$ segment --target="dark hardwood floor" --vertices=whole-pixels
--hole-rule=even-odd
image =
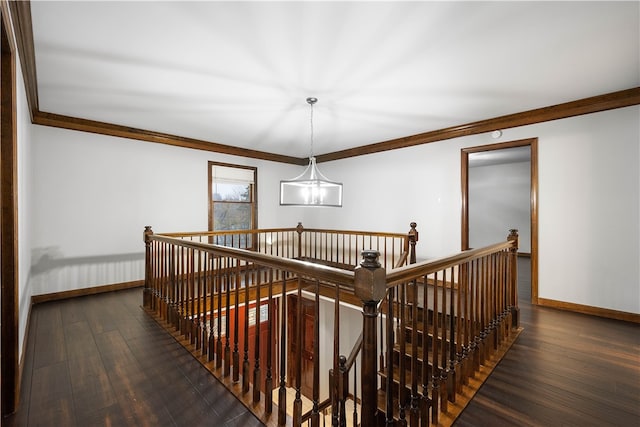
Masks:
[[[519,259],[519,287],[522,333],[455,423],[456,427],[481,426],[640,426],[640,325],[530,305],[530,268],[527,259]]]
[[[263,424],[201,366],[190,354],[141,309],[142,289],[135,289],[41,304],[33,307],[25,360],[19,410],[15,416],[2,422],[12,426],[215,426],[259,426]]]
[[[33,309],[26,353],[19,412],[2,423],[13,426],[257,426],[262,424],[141,309],[142,290],[136,289],[36,305]],[[521,266],[521,323],[525,328],[513,346],[457,420],[456,426],[640,426],[640,325],[531,306],[526,300],[527,265]]]

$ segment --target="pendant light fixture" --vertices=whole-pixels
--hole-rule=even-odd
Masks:
[[[285,206],[309,206],[342,207],[342,183],[331,181],[327,178],[318,170],[313,152],[313,107],[318,98],[310,97],[305,100],[310,106],[310,124],[311,130],[309,163],[302,174],[290,180],[280,180],[280,205]]]

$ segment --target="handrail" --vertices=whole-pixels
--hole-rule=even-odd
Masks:
[[[163,236],[204,243],[211,243],[254,251],[282,257],[311,261],[349,270],[353,269],[360,261],[360,251],[368,249],[381,251],[381,261],[386,269],[405,264],[408,257],[403,257],[402,262],[398,262],[398,255],[410,251],[410,257],[415,257],[415,242],[417,238],[416,223],[412,222],[410,231],[406,233],[377,232],[353,230],[341,230],[314,228],[306,228],[300,223],[294,228],[275,228],[261,229],[158,233]]]
[[[423,261],[395,269],[387,274],[387,287],[392,287],[398,284],[411,280],[417,276],[430,274],[442,270],[503,250],[515,247],[513,241],[507,241],[487,246],[482,248],[464,251],[457,254],[432,260]]]
[[[331,397],[329,397],[319,404],[318,407],[317,411],[319,412],[324,410],[331,406]],[[312,417],[314,409],[313,408],[305,412],[301,417],[301,421],[303,422],[308,420]]]
[[[184,232],[159,233],[162,235],[170,237],[204,236],[240,234],[270,233],[279,232],[297,231],[296,227],[290,228],[276,228],[258,229],[236,230],[223,230]],[[406,237],[406,234],[401,233],[383,232],[364,231],[358,230],[344,230],[328,229],[304,228],[303,232],[330,233],[337,233],[349,235],[363,235],[385,237]]]
[[[409,255],[410,254],[406,251],[404,251],[396,263],[393,268],[396,269],[401,268],[406,262]]]
[[[257,229],[235,230],[223,230],[184,232],[179,232],[159,233],[159,235],[170,237],[206,236],[227,235],[238,234],[245,234],[266,233],[296,231],[296,228],[279,228]]]
[[[220,255],[238,258],[272,268],[289,271],[304,276],[310,276],[322,280],[335,282],[353,287],[354,279],[354,273],[350,271],[305,261],[284,258],[247,250],[212,244],[191,241],[155,234],[150,236],[150,240],[154,240],[188,248],[202,250],[208,252],[214,252]]]
[[[345,366],[347,372],[350,370],[358,355],[362,347],[363,339],[363,335],[361,332],[360,334],[354,345],[348,358],[347,359]]]

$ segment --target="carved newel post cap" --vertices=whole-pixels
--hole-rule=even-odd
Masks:
[[[145,228],[143,234],[143,241],[147,242],[148,240],[148,236],[154,234],[152,230],[152,226],[145,226]]]
[[[372,250],[366,250],[361,252],[363,259],[358,267],[354,269],[355,289],[355,293],[364,303],[373,302],[378,302],[384,298],[386,294],[386,273],[385,269],[381,267],[379,260],[380,252]]]
[[[517,251],[519,244],[519,239],[518,230],[516,229],[510,229],[509,232],[507,239],[509,241],[515,242],[515,243],[514,247],[509,250],[513,251]]]
[[[380,253],[374,250],[366,250],[361,252],[363,259],[360,264],[363,268],[375,268],[382,267],[378,260]]]
[[[413,242],[417,242],[419,234],[417,230],[416,231],[417,223],[415,222],[411,222],[410,225],[410,230],[408,234],[411,241]]]
[[[302,226],[302,222],[298,222],[297,227],[296,225],[296,230],[300,235],[304,229],[303,224]]]

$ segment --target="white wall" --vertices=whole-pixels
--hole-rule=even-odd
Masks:
[[[456,253],[460,247],[460,148],[496,143],[488,134],[468,137],[320,164],[321,171],[332,179],[344,182],[344,208],[282,208],[278,206],[278,180],[299,174],[298,167],[58,129],[34,127],[33,224],[31,243],[33,254],[32,281],[35,294],[142,279],[142,228],[149,223],[157,231],[205,229],[207,224],[206,165],[208,159],[259,166],[259,226],[294,226],[300,220],[308,227],[407,232],[411,221],[417,221],[420,234],[418,254],[421,259]],[[639,232],[640,180],[638,169],[640,132],[640,106],[621,109],[507,130],[499,142],[535,137],[539,137],[539,297],[640,314]]]
[[[298,211],[286,210],[278,206],[278,183],[282,176],[295,176],[299,167],[137,141],[34,125],[33,168],[33,212],[31,285],[34,295],[143,279],[143,248],[142,233],[145,225],[152,225],[155,232],[206,230],[208,221],[207,166],[210,160],[258,167],[259,227],[294,226],[303,219]]]
[[[468,169],[469,248],[478,248],[492,244],[503,240],[507,237],[509,229],[517,229],[519,233],[519,252],[526,253],[531,253],[530,234],[530,161],[472,167]]]
[[[539,297],[640,314],[640,177],[639,172],[640,106],[620,109],[506,130],[499,142],[539,137]],[[409,222],[416,220],[420,234],[417,253],[421,259],[451,254],[459,250],[461,219],[460,148],[496,143],[488,133],[398,150],[319,164],[321,171],[330,178],[344,182],[344,208],[332,208],[313,211],[307,225],[367,230],[407,231]]]
[[[18,193],[18,277],[19,287],[18,291],[19,305],[19,341],[18,339],[20,357],[22,353],[31,301],[32,289],[28,284],[30,279],[31,251],[30,243],[31,239],[33,209],[31,193],[32,177],[32,128],[21,68],[16,66],[17,129],[18,181],[17,185]],[[20,59],[16,58],[17,65]]]

